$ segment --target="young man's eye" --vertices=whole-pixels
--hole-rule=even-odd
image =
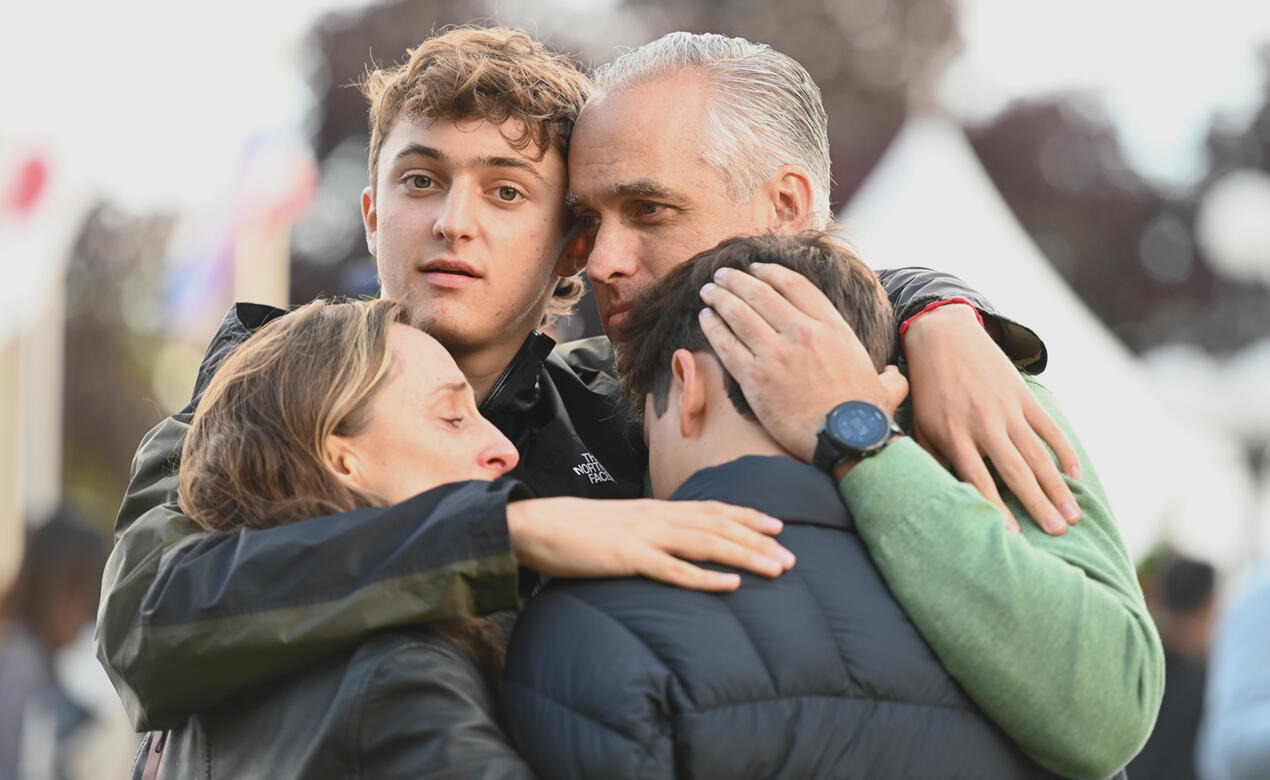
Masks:
[[[507,202],[515,201],[521,195],[520,191],[513,187],[507,186],[498,187],[497,193],[500,200]]]
[[[431,188],[433,184],[433,180],[428,176],[420,174],[408,176],[407,178],[407,182],[413,189],[427,189]]]

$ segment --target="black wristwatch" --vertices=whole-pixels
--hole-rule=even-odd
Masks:
[[[878,405],[865,401],[847,401],[831,410],[817,435],[817,443],[812,462],[815,467],[831,474],[840,463],[846,460],[858,460],[875,454],[883,448],[894,435],[904,435],[903,430]]]

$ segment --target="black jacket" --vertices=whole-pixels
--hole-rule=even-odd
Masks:
[[[508,655],[503,704],[507,728],[519,750],[542,776],[554,778],[787,778],[791,780],[814,778],[1028,778],[1053,776],[1028,760],[977,708],[949,676],[890,593],[872,563],[832,482],[817,469],[787,458],[752,456],[696,473],[673,495],[672,500],[718,500],[761,510],[786,522],[780,541],[799,557],[797,566],[774,581],[747,575],[740,589],[725,595],[679,590],[646,579],[554,581],[528,604],[517,625]]]
[[[341,653],[289,678],[237,696],[192,717],[164,737],[160,780],[219,780],[337,778],[376,780],[527,780],[535,774],[510,746],[498,725],[495,698],[472,659],[452,642],[426,630],[402,630],[377,634],[350,652]],[[140,777],[145,753],[132,777]]]

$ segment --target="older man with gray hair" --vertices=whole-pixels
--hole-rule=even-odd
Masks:
[[[725,369],[738,381],[760,422],[786,451],[831,473],[886,583],[946,668],[986,713],[1036,761],[1059,774],[1105,778],[1130,760],[1150,732],[1162,696],[1163,656],[1127,554],[1088,460],[1053,421],[1062,416],[1049,391],[1009,363],[979,324],[971,305],[947,305],[910,323],[902,346],[916,390],[912,403],[916,439],[938,453],[967,484],[960,483],[911,441],[861,443],[835,437],[833,421],[852,400],[893,411],[908,388],[894,368],[879,375],[852,331],[804,278],[771,263],[745,272],[723,271],[702,289],[701,326]],[[677,32],[635,49],[595,72],[597,87],[578,120],[571,143],[569,204],[593,240],[587,268],[607,334],[617,336],[636,296],[688,258],[730,236],[768,232],[790,234],[830,223],[827,123],[818,89],[802,65],[767,46],[735,38]],[[1022,367],[1041,370],[1044,356],[1029,330],[984,310],[985,323]],[[925,280],[933,307],[947,294]],[[1044,528],[1014,522],[1028,513]],[[979,419],[979,426],[958,428],[954,420]],[[959,376],[977,377],[977,382],[938,381]],[[998,493],[993,471],[1008,489]]]

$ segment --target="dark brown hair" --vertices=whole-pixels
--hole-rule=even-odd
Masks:
[[[879,371],[891,360],[895,342],[891,307],[877,276],[856,254],[834,236],[822,231],[805,231],[793,236],[761,235],[732,238],[689,259],[643,293],[632,306],[619,336],[618,369],[621,385],[637,415],[644,407],[644,399],[651,392],[657,416],[665,413],[671,381],[671,357],[677,349],[714,353],[699,325],[698,315],[704,305],[698,293],[720,267],[743,269],[756,262],[778,264],[797,271],[825,293],[857,335]],[[724,370],[728,394],[737,410],[751,421],[755,417],[737,382]]]
[[[369,103],[370,140],[369,167],[371,192],[376,188],[380,150],[391,129],[400,117],[462,120],[481,119],[498,126],[511,146],[521,151],[533,146],[539,160],[552,148],[567,160],[568,140],[574,123],[592,88],[592,82],[569,57],[551,51],[522,31],[507,28],[462,26],[450,29],[409,51],[407,61],[396,67],[375,69],[367,74],[360,86]],[[569,313],[584,293],[582,279],[572,275],[559,280],[547,310],[548,318]]]
[[[6,621],[23,624],[41,640],[42,650],[51,657],[70,637],[60,635],[68,618],[76,620],[75,627],[92,618],[98,601],[102,574],[109,549],[106,539],[69,508],[62,507],[40,526],[27,526],[22,557],[17,575],[7,592],[0,591],[0,627]],[[82,615],[74,615],[75,609],[83,609]]]

